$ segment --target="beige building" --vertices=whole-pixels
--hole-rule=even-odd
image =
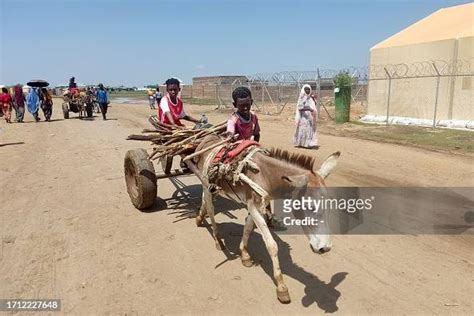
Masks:
[[[372,47],[370,51],[370,76],[368,98],[368,116],[386,117],[389,103],[389,117],[402,117],[434,121],[436,107],[436,121],[456,120],[469,121],[474,120],[473,102],[474,42],[474,3],[470,3],[441,9]],[[390,76],[391,80],[386,79]]]

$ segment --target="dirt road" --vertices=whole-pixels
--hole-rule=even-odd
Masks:
[[[200,203],[199,184],[194,177],[160,181],[158,190],[160,198],[152,210],[145,213],[134,209],[126,192],[123,174],[123,157],[127,149],[144,147],[146,143],[126,141],[126,136],[148,126],[145,119],[150,112],[145,105],[112,104],[109,115],[110,120],[61,120],[60,104],[56,101],[53,122],[27,123],[10,125],[0,122],[0,219],[1,250],[0,255],[0,298],[58,298],[62,300],[62,312],[77,314],[161,314],[180,313],[281,314],[286,313],[311,314],[337,311],[343,314],[369,314],[472,313],[474,253],[474,235],[453,236],[423,235],[334,236],[332,252],[322,255],[313,255],[304,236],[277,235],[282,267],[292,300],[290,305],[278,303],[271,277],[271,263],[258,232],[252,234],[250,251],[258,265],[251,268],[243,268],[237,255],[245,211],[226,212],[235,208],[232,204],[219,204],[223,212],[216,216],[228,248],[227,252],[217,252],[208,229],[196,227],[191,216]],[[319,162],[336,149],[342,151],[341,163],[326,184],[334,186],[474,186],[472,157],[448,155],[407,147],[320,135],[321,148],[316,154]],[[261,117],[264,144],[291,148],[292,124],[288,121],[282,122],[273,117]],[[191,113],[207,112],[210,120],[216,122],[225,119],[226,114],[210,112],[209,108],[191,107]]]

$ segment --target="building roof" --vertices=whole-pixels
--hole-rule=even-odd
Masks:
[[[388,38],[372,47],[371,50],[375,49],[414,44],[437,41],[467,37],[472,37],[474,34],[474,3],[470,3],[441,9]]]

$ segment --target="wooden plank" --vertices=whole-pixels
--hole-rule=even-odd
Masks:
[[[191,171],[198,177],[201,182],[203,182],[203,176],[201,172],[194,163],[188,160],[186,161],[184,161],[184,162]]]
[[[169,173],[170,174],[160,173],[162,174],[157,174],[156,177],[157,181],[159,179],[169,178],[184,175],[192,174],[192,172],[191,171],[187,171],[177,170],[177,171]]]

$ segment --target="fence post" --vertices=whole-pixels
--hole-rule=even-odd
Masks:
[[[388,95],[387,100],[387,108],[386,121],[386,125],[389,125],[389,112],[390,104],[391,86],[391,77],[386,67],[384,67],[385,72],[389,79]]]
[[[316,104],[317,110],[318,116],[320,112],[321,100],[321,78],[319,68],[317,68],[317,102]]]
[[[436,118],[437,114],[438,98],[439,92],[440,78],[440,74],[434,62],[433,61],[433,66],[437,74],[437,83],[436,92],[434,109],[433,124],[433,128],[436,128]]]
[[[218,90],[218,85],[216,82],[215,86],[216,90],[215,88],[215,94],[216,102],[218,106],[218,109],[221,109],[221,105],[219,101]]]

